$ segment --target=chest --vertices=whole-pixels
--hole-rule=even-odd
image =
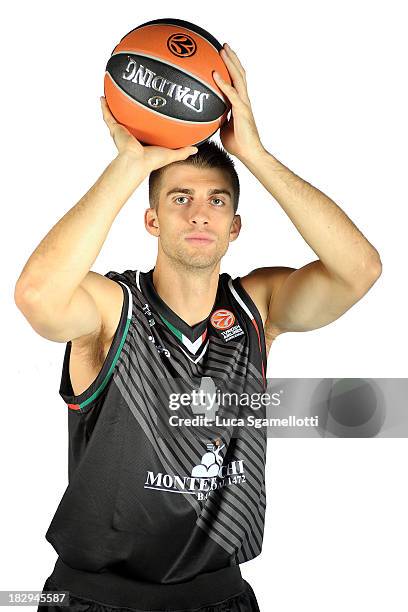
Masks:
[[[73,391],[75,395],[79,395],[85,391],[96,379],[107,357],[112,341],[103,343],[99,342],[95,344],[83,347],[78,347],[73,344],[70,355],[69,366],[69,372]],[[275,336],[271,326],[265,325],[264,328],[265,333],[266,353],[268,355]]]

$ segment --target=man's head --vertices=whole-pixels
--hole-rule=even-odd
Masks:
[[[239,197],[239,181],[233,161],[225,151],[211,140],[198,146],[198,152],[184,160],[172,163],[152,172],[149,177],[149,194],[150,208],[145,211],[145,225],[148,232],[159,238],[159,257],[164,255],[174,263],[190,269],[214,269],[227,250],[230,242],[236,239],[240,230],[240,216],[236,213]],[[207,241],[194,239],[207,237]]]

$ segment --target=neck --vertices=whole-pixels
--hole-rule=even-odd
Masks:
[[[218,286],[220,262],[209,268],[189,268],[182,265],[178,265],[164,257],[158,256],[153,273],[153,284],[159,296],[178,316],[191,326],[205,319],[210,313],[214,303]]]

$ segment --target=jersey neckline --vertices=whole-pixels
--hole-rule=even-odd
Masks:
[[[173,327],[172,331],[177,337],[177,332],[184,335],[193,343],[206,332],[208,322],[215,307],[219,296],[221,284],[221,278],[222,274],[219,274],[217,290],[213,305],[208,316],[201,321],[191,326],[169,307],[165,301],[158,294],[153,282],[153,273],[155,268],[154,267],[148,271],[140,273],[141,285],[143,291],[150,302],[163,321],[169,328]]]

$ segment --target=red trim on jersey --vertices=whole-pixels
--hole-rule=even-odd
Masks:
[[[266,380],[264,367],[264,363],[262,353],[261,342],[259,329],[257,324],[255,318],[252,318],[252,321],[255,327],[258,337],[259,348],[260,350],[261,355],[262,373],[264,385],[266,385]]]
[[[80,410],[80,405],[78,404],[67,404],[68,406],[68,408],[75,410]]]

